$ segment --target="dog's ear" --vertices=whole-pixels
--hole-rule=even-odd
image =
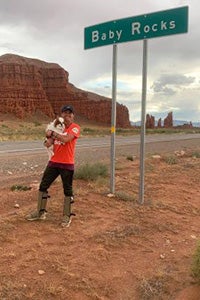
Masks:
[[[56,118],[54,122],[54,123],[55,128],[57,125],[62,125],[62,124],[59,119],[60,118]]]
[[[64,122],[64,118],[62,117],[60,117],[58,118],[62,125]]]

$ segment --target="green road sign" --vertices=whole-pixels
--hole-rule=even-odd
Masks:
[[[188,31],[188,8],[187,6],[158,12],[121,19],[99,24],[92,26],[84,28],[84,49],[93,48],[113,44],[121,43],[130,41],[147,39],[164,36],[185,33]]]

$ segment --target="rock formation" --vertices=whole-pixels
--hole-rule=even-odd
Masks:
[[[159,118],[157,124],[157,128],[161,128],[162,126],[162,120],[163,119]]]
[[[181,128],[188,129],[194,128],[192,122],[191,121],[188,123],[184,123],[183,125],[179,125],[175,127],[177,128]]]
[[[173,112],[169,112],[167,116],[164,120],[164,123],[162,127],[162,120],[160,117],[157,122],[157,126],[155,126],[155,117],[151,115],[147,114],[146,117],[146,128],[152,128],[152,129],[156,127],[159,128],[163,128],[161,127],[168,128],[180,128],[189,129],[193,128],[193,126],[192,122],[186,123],[182,124],[184,125],[180,125],[174,126],[173,123]]]
[[[147,114],[146,117],[146,128],[149,129],[147,128],[151,129],[154,129],[155,127],[155,117],[151,115]]]
[[[33,115],[35,112],[40,111],[44,114],[50,117],[54,117],[56,112],[57,114],[63,105],[69,103],[73,105],[76,111],[76,115],[85,117],[89,120],[109,125],[111,124],[111,110],[112,103],[111,99],[89,92],[77,88],[68,81],[69,73],[57,64],[53,63],[49,63],[35,59],[27,58],[11,54],[6,54],[1,56],[0,57],[0,112],[5,113],[7,112],[15,114],[18,118],[23,118],[28,115]],[[116,105],[116,127],[130,127],[129,114],[127,107],[118,103]]]
[[[164,120],[164,127],[167,128],[172,128],[173,126],[173,113],[171,112],[169,112],[167,116]]]

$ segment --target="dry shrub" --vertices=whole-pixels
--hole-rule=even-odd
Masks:
[[[86,164],[81,166],[76,170],[75,175],[75,179],[80,179],[88,181],[92,181],[96,180],[100,177],[106,177],[108,174],[108,170],[107,166],[101,163],[89,164],[88,163]]]
[[[192,262],[192,266],[191,268],[193,277],[197,280],[200,285],[200,239],[197,244],[197,246],[194,254],[193,255]]]
[[[158,274],[153,277],[148,279],[144,278],[142,280],[139,287],[140,299],[143,300],[162,300],[166,296],[167,290],[167,283],[168,279],[166,275],[162,274],[160,275]]]

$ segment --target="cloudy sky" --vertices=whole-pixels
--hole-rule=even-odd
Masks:
[[[199,14],[200,4],[199,0],[103,0],[0,0],[0,55],[11,53],[56,63],[69,72],[69,81],[79,88],[91,91],[111,98],[112,74],[112,45],[84,50],[84,28],[90,26],[101,23],[175,8],[185,6],[189,6],[189,28],[188,33],[150,39],[148,41],[148,58],[147,99],[146,112],[153,115],[157,118],[166,116],[168,112],[173,111],[174,119],[190,121],[200,121],[200,41]],[[141,119],[142,67],[142,40],[118,44],[117,81],[117,101],[127,106],[129,110],[131,120],[136,121]]]

